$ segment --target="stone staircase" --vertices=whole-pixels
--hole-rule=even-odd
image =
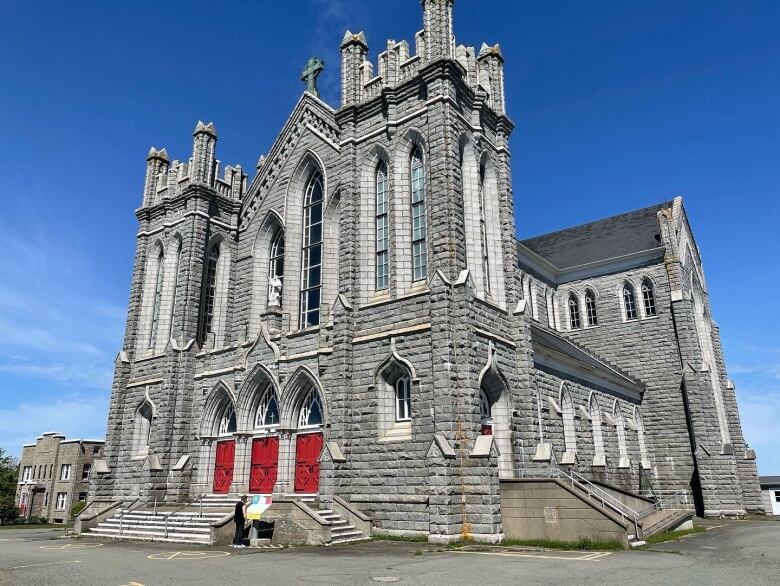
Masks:
[[[319,518],[331,526],[331,541],[325,545],[330,545],[370,540],[370,537],[365,535],[353,525],[350,524],[337,513],[330,509],[313,509]]]
[[[208,545],[211,541],[211,525],[221,520],[227,515],[223,512],[173,511],[157,511],[140,509],[134,510],[121,509],[116,515],[103,521],[83,534],[86,537],[181,543]]]

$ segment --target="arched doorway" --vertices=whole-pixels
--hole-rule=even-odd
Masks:
[[[209,487],[214,494],[228,494],[233,483],[236,449],[235,434],[237,430],[237,418],[233,398],[230,392],[220,384],[212,393],[205,405],[202,418],[201,437],[204,442],[202,457],[207,462],[214,462],[205,466],[204,473],[213,472]],[[202,480],[208,484],[208,476]]]
[[[279,405],[273,387],[269,384],[258,393],[259,399],[254,410],[253,430],[254,436],[252,440],[249,482],[249,493],[269,494],[273,493],[278,477],[279,441],[278,430],[280,423],[280,416]]]
[[[508,386],[496,363],[495,349],[491,342],[488,352],[488,362],[480,374],[479,386],[480,432],[484,435],[493,435],[499,452],[498,465],[500,478],[512,478],[516,476],[515,471],[512,444],[512,418],[511,399]]]

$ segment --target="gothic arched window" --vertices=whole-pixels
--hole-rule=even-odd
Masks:
[[[411,191],[412,233],[413,279],[415,281],[427,278],[427,231],[425,181],[425,175],[422,152],[419,146],[412,151],[410,162]]]
[[[622,293],[626,320],[633,320],[637,319],[637,311],[634,290],[633,286],[626,282],[623,287]]]
[[[657,315],[655,299],[653,285],[648,279],[644,279],[641,287],[644,309],[645,317],[651,317]]]
[[[135,421],[134,440],[134,452],[136,456],[143,456],[147,454],[149,449],[151,436],[151,426],[153,415],[153,409],[147,400],[136,411]]]
[[[280,422],[280,418],[277,399],[271,387],[269,387],[262,396],[256,413],[254,427],[257,428],[278,426]]]
[[[485,290],[486,294],[490,294],[490,269],[488,245],[486,218],[485,193],[484,185],[485,179],[485,164],[481,162],[479,170],[479,179],[478,186],[480,209],[480,226],[481,236],[482,258],[483,277]]]
[[[396,421],[411,421],[411,382],[408,376],[399,377],[395,384],[395,389]]]
[[[229,403],[225,408],[220,419],[218,433],[220,436],[235,433],[237,429],[236,415],[233,407]]]
[[[155,266],[156,273],[155,278],[155,287],[153,301],[150,333],[149,340],[149,348],[155,348],[160,316],[163,284],[164,278],[164,253],[161,247]]]
[[[272,239],[269,254],[268,293],[267,301],[269,307],[281,307],[284,270],[285,238],[283,230],[279,228]]]
[[[581,328],[581,321],[579,305],[579,301],[576,295],[572,293],[569,297],[568,301],[569,317],[569,325],[572,330]]]
[[[586,315],[587,319],[587,324],[589,327],[598,326],[598,321],[597,308],[595,295],[593,291],[589,289],[586,291],[585,298]]]
[[[320,321],[320,312],[322,273],[323,200],[324,194],[322,175],[316,171],[309,180],[305,193],[303,213],[303,257],[300,311],[300,328],[319,325]]]
[[[376,186],[376,208],[375,212],[376,226],[376,290],[383,290],[389,288],[389,211],[388,206],[389,198],[387,165],[382,160],[377,167],[375,180]]]
[[[177,248],[175,264],[173,268],[173,283],[171,296],[169,321],[168,330],[168,339],[170,339],[173,335],[174,322],[176,313],[176,307],[177,291],[179,280],[179,270],[181,261],[182,249],[182,244],[179,240]]]
[[[313,427],[317,427],[322,425],[324,421],[323,413],[319,395],[314,387],[311,387],[306,394],[299,413],[298,428]]]
[[[201,323],[199,339],[200,343],[204,343],[208,335],[212,330],[216,298],[217,280],[217,269],[220,253],[220,247],[217,243],[210,250],[206,261],[202,308],[201,317]]]

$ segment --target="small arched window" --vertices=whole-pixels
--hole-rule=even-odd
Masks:
[[[634,290],[633,286],[628,283],[625,283],[622,291],[626,320],[633,320],[637,319],[637,311]]]
[[[218,435],[228,435],[236,432],[237,428],[237,423],[235,411],[231,403],[225,407],[220,420],[218,431]]]
[[[427,275],[427,232],[425,175],[423,161],[422,151],[418,146],[412,152],[410,161],[411,191],[412,235],[413,277],[414,281],[425,279]]]
[[[485,293],[490,294],[490,268],[488,242],[486,220],[486,212],[485,191],[484,187],[486,170],[484,162],[479,166],[479,179],[478,186],[480,209],[480,226],[482,254],[482,264]]]
[[[155,267],[156,272],[155,279],[155,287],[153,300],[151,326],[149,340],[149,348],[155,348],[160,318],[164,274],[164,252],[160,248]]]
[[[199,340],[202,345],[212,330],[216,298],[217,278],[217,269],[220,253],[220,246],[217,244],[210,249],[206,262],[203,296],[203,303],[201,317],[201,323]]]
[[[148,454],[151,437],[151,426],[153,415],[153,408],[147,401],[145,401],[138,409],[136,413],[134,440],[135,447],[134,451],[137,456],[142,456]]]
[[[651,317],[657,315],[656,305],[653,285],[648,279],[644,279],[641,287],[645,316],[646,317]]]
[[[279,228],[273,238],[269,253],[268,293],[267,303],[269,307],[281,307],[284,271],[285,242],[283,230]]]
[[[585,296],[585,303],[586,311],[587,323],[589,327],[598,326],[598,320],[596,300],[594,292],[591,290],[587,290]]]
[[[324,420],[322,409],[318,393],[314,387],[311,387],[305,396],[299,414],[298,424],[299,428],[318,427],[322,425]]]
[[[310,179],[305,192],[303,216],[303,243],[302,278],[300,312],[300,328],[319,325],[320,315],[322,273],[323,198],[324,194],[322,178],[320,172],[315,172]]]
[[[274,427],[279,425],[280,419],[277,400],[273,390],[269,387],[262,396],[256,413],[254,426],[255,428]]]
[[[581,328],[581,319],[580,314],[579,301],[576,295],[572,293],[569,296],[568,302],[569,316],[569,325],[572,330]]]
[[[395,384],[395,402],[396,422],[411,421],[411,382],[408,376],[399,377]]]
[[[387,165],[382,160],[377,167],[375,180],[376,186],[376,207],[375,211],[376,221],[376,290],[383,290],[389,288],[389,211],[388,207],[389,199]]]

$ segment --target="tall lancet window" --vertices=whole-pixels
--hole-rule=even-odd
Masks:
[[[268,307],[280,307],[281,303],[283,283],[285,243],[283,230],[279,228],[273,238],[270,249],[269,256],[268,295]]]
[[[305,194],[303,216],[303,257],[300,313],[300,328],[320,325],[320,313],[322,274],[323,199],[324,193],[322,178],[320,172],[315,172],[310,179]]]
[[[389,227],[388,202],[389,198],[388,189],[388,180],[387,165],[383,162],[379,162],[376,173],[376,290],[383,290],[389,288]]]
[[[176,314],[176,306],[178,282],[178,275],[181,262],[182,248],[181,242],[179,242],[176,254],[175,264],[173,268],[173,283],[171,296],[169,321],[168,332],[168,339],[172,338],[173,336],[174,323]]]
[[[573,292],[569,297],[568,301],[570,329],[574,330],[581,328],[581,321],[579,305],[579,301],[576,295]]]
[[[596,300],[594,292],[591,290],[587,290],[585,296],[585,302],[587,318],[587,322],[589,327],[593,327],[598,325],[598,320]]]
[[[163,282],[164,278],[164,254],[162,249],[160,249],[156,265],[155,287],[152,310],[151,326],[149,340],[149,347],[154,348],[156,344],[161,308]]]
[[[648,279],[644,279],[641,287],[644,307],[645,317],[649,317],[656,316],[657,314],[654,292],[652,284]]]
[[[202,345],[212,330],[216,298],[217,276],[217,269],[220,253],[220,245],[214,245],[211,249],[207,258],[204,285],[202,314],[201,318],[200,339]]]
[[[632,285],[625,283],[622,291],[626,320],[633,320],[637,319],[637,312],[634,289]]]
[[[480,222],[483,278],[485,293],[490,294],[490,273],[488,243],[486,221],[486,208],[484,183],[485,181],[485,164],[481,163],[479,170],[479,182],[478,186],[480,207]]]
[[[427,229],[425,191],[425,175],[421,148],[416,146],[412,153],[410,163],[411,187],[412,234],[413,280],[420,280],[427,277]]]

